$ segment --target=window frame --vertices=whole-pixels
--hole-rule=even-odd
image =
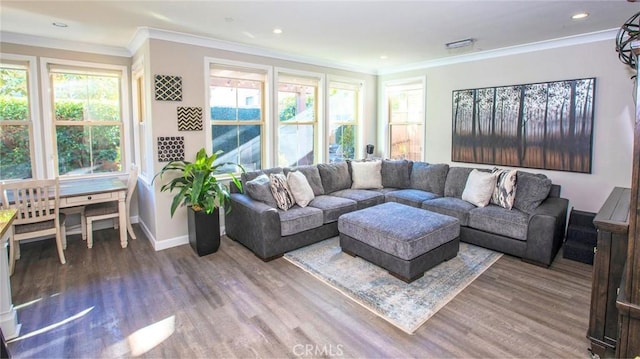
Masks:
[[[42,131],[41,128],[38,83],[37,60],[36,56],[31,56],[7,53],[0,53],[0,63],[5,62],[14,64],[19,63],[24,64],[27,74],[27,86],[29,106],[29,119],[26,125],[29,126],[29,136],[31,169],[31,178],[36,179],[44,179],[45,172],[44,168],[43,147],[43,140],[41,136]],[[8,121],[12,123],[2,121],[6,125],[13,125],[15,121]],[[21,179],[8,179],[5,181],[15,181]],[[15,124],[22,125],[20,122]]]
[[[385,152],[389,158],[392,158],[391,153],[392,148],[391,144],[392,126],[397,125],[417,125],[421,126],[420,136],[421,144],[421,148],[419,161],[425,161],[426,137],[426,81],[426,76],[406,78],[383,82],[383,91],[384,95],[383,106],[383,112],[385,116],[385,123],[384,127],[385,137]],[[390,95],[393,91],[391,89],[395,87],[409,86],[412,85],[418,85],[422,88],[421,105],[421,110],[422,114],[421,118],[422,122],[414,122],[408,121],[396,122],[391,120]]]
[[[147,90],[147,80],[144,70],[144,57],[140,57],[131,67],[132,109],[132,118],[134,142],[134,147],[131,152],[133,154],[133,158],[139,169],[139,178],[143,180],[147,185],[151,185],[154,176],[153,157],[153,150],[151,147],[152,121],[150,121],[148,114],[148,109],[151,102],[150,96]]]
[[[128,171],[132,163],[131,126],[131,118],[130,105],[131,99],[129,89],[130,84],[127,66],[110,64],[51,58],[40,58],[40,69],[42,88],[43,121],[46,162],[46,170],[47,178],[59,177],[63,180],[68,179],[100,177],[120,176]],[[112,172],[86,174],[82,175],[58,175],[58,167],[57,148],[55,139],[56,129],[53,105],[53,92],[51,87],[50,66],[56,66],[74,68],[81,70],[87,70],[94,69],[97,73],[104,72],[117,72],[120,77],[120,104],[122,128],[121,141],[121,170]]]
[[[326,80],[326,74],[322,73],[299,70],[281,67],[275,67],[275,79],[273,83],[274,91],[273,121],[274,135],[274,141],[272,149],[274,153],[274,165],[279,166],[278,160],[279,148],[279,129],[280,125],[279,121],[278,104],[278,89],[281,77],[297,77],[306,78],[317,82],[316,90],[315,121],[312,123],[295,123],[301,125],[313,125],[314,135],[314,142],[313,147],[314,155],[313,164],[324,163],[325,159],[325,151],[323,150],[325,146],[326,119],[325,100],[327,95]]]
[[[273,67],[271,66],[254,63],[237,61],[220,58],[209,57],[205,57],[204,64],[205,110],[203,108],[205,124],[204,139],[207,144],[206,147],[211,154],[213,151],[213,139],[212,126],[214,125],[211,115],[211,102],[210,104],[211,93],[210,88],[211,70],[217,66],[227,68],[234,71],[263,74],[265,77],[262,96],[262,119],[260,124],[262,128],[261,133],[261,168],[268,168],[271,166],[273,155],[271,148],[272,142],[273,131],[270,125],[272,112],[271,105],[272,101]],[[247,121],[242,123],[234,122],[237,126],[239,124],[254,125],[258,123],[255,121]],[[227,175],[220,174],[215,177],[227,178]]]
[[[365,151],[362,147],[363,139],[363,132],[364,91],[365,85],[364,81],[359,79],[335,76],[329,75],[327,81],[326,101],[327,105],[326,114],[327,112],[327,117],[325,127],[326,139],[325,137],[324,155],[327,161],[329,161],[329,138],[331,135],[331,126],[333,123],[330,118],[331,114],[330,109],[331,103],[330,92],[333,87],[332,84],[336,83],[345,85],[349,87],[352,86],[357,88],[354,108],[355,106],[355,118],[353,123],[343,122],[338,121],[336,124],[350,124],[355,126],[354,160],[360,158],[364,158]]]

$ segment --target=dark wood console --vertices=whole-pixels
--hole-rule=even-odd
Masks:
[[[627,188],[615,187],[597,214],[593,222],[598,232],[596,250],[594,261],[592,285],[590,318],[587,336],[591,342],[591,350],[602,358],[614,356],[618,337],[618,311],[616,307],[616,300],[623,272],[627,254],[628,233],[629,225],[629,214],[631,195],[631,189]]]

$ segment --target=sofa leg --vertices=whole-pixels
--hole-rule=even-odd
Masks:
[[[269,262],[273,260],[277,259],[281,257],[283,257],[284,254],[281,254],[266,258],[264,258],[260,257],[256,255],[259,258],[264,262]]]
[[[358,256],[354,253],[350,251],[343,248],[342,247],[342,252],[353,257],[357,257]]]

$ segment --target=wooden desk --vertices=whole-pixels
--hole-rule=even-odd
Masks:
[[[17,211],[14,209],[9,209],[5,210],[0,210],[0,327],[6,339],[16,338],[19,334],[21,326],[18,322],[16,309],[13,307],[9,275],[8,258],[7,249],[9,233],[8,232],[15,218]]]
[[[126,183],[116,178],[96,178],[92,179],[80,179],[60,181],[60,208],[67,208],[105,202],[118,201],[119,215],[119,222],[120,240],[122,248],[126,248],[128,244],[127,229],[128,231],[128,215],[125,202],[127,190]]]

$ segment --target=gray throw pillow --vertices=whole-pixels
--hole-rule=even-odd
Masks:
[[[383,187],[388,188],[410,188],[410,177],[412,162],[407,160],[383,160],[381,170]]]
[[[532,214],[539,205],[548,197],[551,187],[552,181],[542,174],[535,174],[519,171],[517,173],[517,190],[514,202],[513,207],[527,213]]]
[[[411,172],[410,181],[411,188],[425,191],[433,193],[439,196],[443,196],[445,192],[445,184],[449,170],[449,164],[430,164],[423,162],[414,162]]]
[[[277,208],[277,204],[272,194],[270,187],[270,180],[268,176],[264,174],[262,174],[249,181],[244,182],[244,190],[246,194],[253,199],[264,203],[268,205],[273,208]]]
[[[329,194],[341,190],[351,188],[352,183],[347,162],[338,162],[340,163],[322,164],[317,164],[325,194]]]
[[[316,165],[306,165],[290,168],[285,168],[285,175],[288,175],[288,173],[294,171],[298,171],[305,175],[312,189],[315,196],[324,195],[325,193],[319,171]]]
[[[448,172],[446,178],[444,189],[444,197],[450,197],[461,198],[463,192],[468,178],[469,173],[473,170],[473,168],[461,167],[450,167]]]
[[[283,173],[283,169],[280,167],[273,167],[275,168],[271,168],[262,170],[251,171],[244,173],[241,174],[241,179],[242,183],[246,183],[250,181],[263,174],[266,174],[268,178],[268,176],[273,173]]]

